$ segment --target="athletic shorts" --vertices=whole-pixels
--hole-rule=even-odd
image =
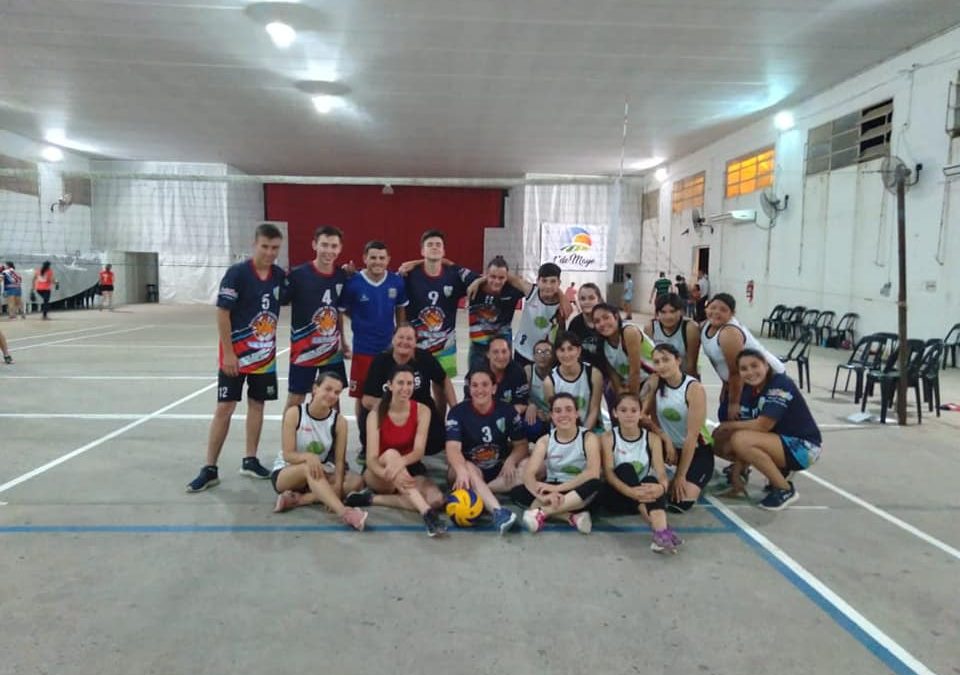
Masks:
[[[114,290],[114,286],[112,285],[101,285],[100,287],[100,291],[103,292],[113,292]]]
[[[349,395],[354,398],[362,398],[363,394],[363,387],[371,365],[376,355],[359,354],[354,353],[352,358],[349,385]]]
[[[280,491],[277,486],[277,481],[280,474],[285,468],[288,468],[293,465],[288,465],[282,468],[272,471],[270,478],[273,488],[279,495]],[[332,482],[335,471],[335,464],[328,462],[323,465],[324,471],[330,481]],[[296,492],[305,493],[309,492],[309,486],[306,482],[303,486],[296,490]],[[345,474],[350,471],[349,464],[345,468]]]
[[[695,485],[702,490],[710,481],[713,476],[715,458],[711,446],[702,444],[698,444],[695,450],[694,457],[687,471],[686,477],[686,481]]]
[[[780,435],[781,442],[784,450],[787,468],[792,471],[797,471],[806,470],[817,461],[823,448],[809,441],[792,436]]]
[[[276,372],[241,374],[234,376],[228,376],[222,371],[218,371],[218,402],[242,401],[243,382],[247,381],[247,395],[249,399],[260,401],[270,401],[277,400],[278,396],[277,376]]]
[[[591,479],[573,489],[583,501],[585,505],[589,504],[598,493],[603,485],[599,479]],[[516,502],[528,508],[534,502],[536,498],[527,488],[523,483],[510,490],[510,497]],[[552,484],[560,484],[558,483],[549,483]]]
[[[288,391],[295,394],[305,394],[311,391],[314,382],[318,374],[325,372],[331,372],[340,378],[342,383],[346,386],[347,380],[344,362],[340,361],[336,363],[319,366],[302,366],[291,363],[289,368]]]
[[[22,288],[11,288],[9,289],[5,289],[3,293],[4,297],[22,297]]]

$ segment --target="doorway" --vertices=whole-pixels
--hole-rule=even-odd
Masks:
[[[700,247],[695,247],[693,253],[693,277],[695,280],[701,271],[709,275],[710,246],[702,246]]]

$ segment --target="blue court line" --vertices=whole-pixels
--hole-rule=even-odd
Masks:
[[[899,674],[912,675],[917,672],[905,663],[901,659],[850,619],[847,615],[832,604],[817,590],[751,537],[725,514],[716,508],[712,508],[707,511],[735,534],[797,589],[829,616],[842,628],[892,671]]]
[[[162,524],[158,525],[26,525],[0,526],[0,534],[106,533],[133,534],[168,533],[246,533],[269,532],[310,532],[314,533],[352,531],[348,526],[338,524],[288,525],[183,525]],[[673,530],[682,534],[733,534],[737,529],[725,523],[723,527],[678,527]],[[425,530],[422,525],[385,524],[381,525],[368,525],[365,529],[369,532],[412,532],[421,533]],[[639,526],[595,525],[592,531],[612,534],[643,533],[649,532],[649,526]],[[494,529],[492,525],[470,528],[450,528],[450,532],[464,532],[493,533]],[[575,529],[559,525],[548,525],[544,531],[548,533],[558,533],[579,534]]]

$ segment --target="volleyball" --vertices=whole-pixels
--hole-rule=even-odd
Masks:
[[[483,512],[484,508],[482,500],[472,490],[458,489],[451,492],[446,498],[446,513],[454,524],[460,527],[472,527]]]

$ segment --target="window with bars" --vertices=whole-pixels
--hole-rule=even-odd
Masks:
[[[36,164],[30,162],[6,156],[0,154],[0,169],[23,171],[23,175],[0,175],[0,190],[35,196],[39,196],[39,184]]]
[[[705,188],[705,172],[701,172],[695,175],[675,181],[672,193],[672,213],[677,214],[685,210],[696,208],[703,209]]]
[[[773,146],[744,155],[727,163],[726,172],[726,187],[725,194],[727,198],[745,195],[773,185],[775,158],[775,151]]]
[[[808,132],[805,173],[809,175],[837,169],[889,155],[892,125],[893,103],[892,99],[843,116],[812,129]]]

